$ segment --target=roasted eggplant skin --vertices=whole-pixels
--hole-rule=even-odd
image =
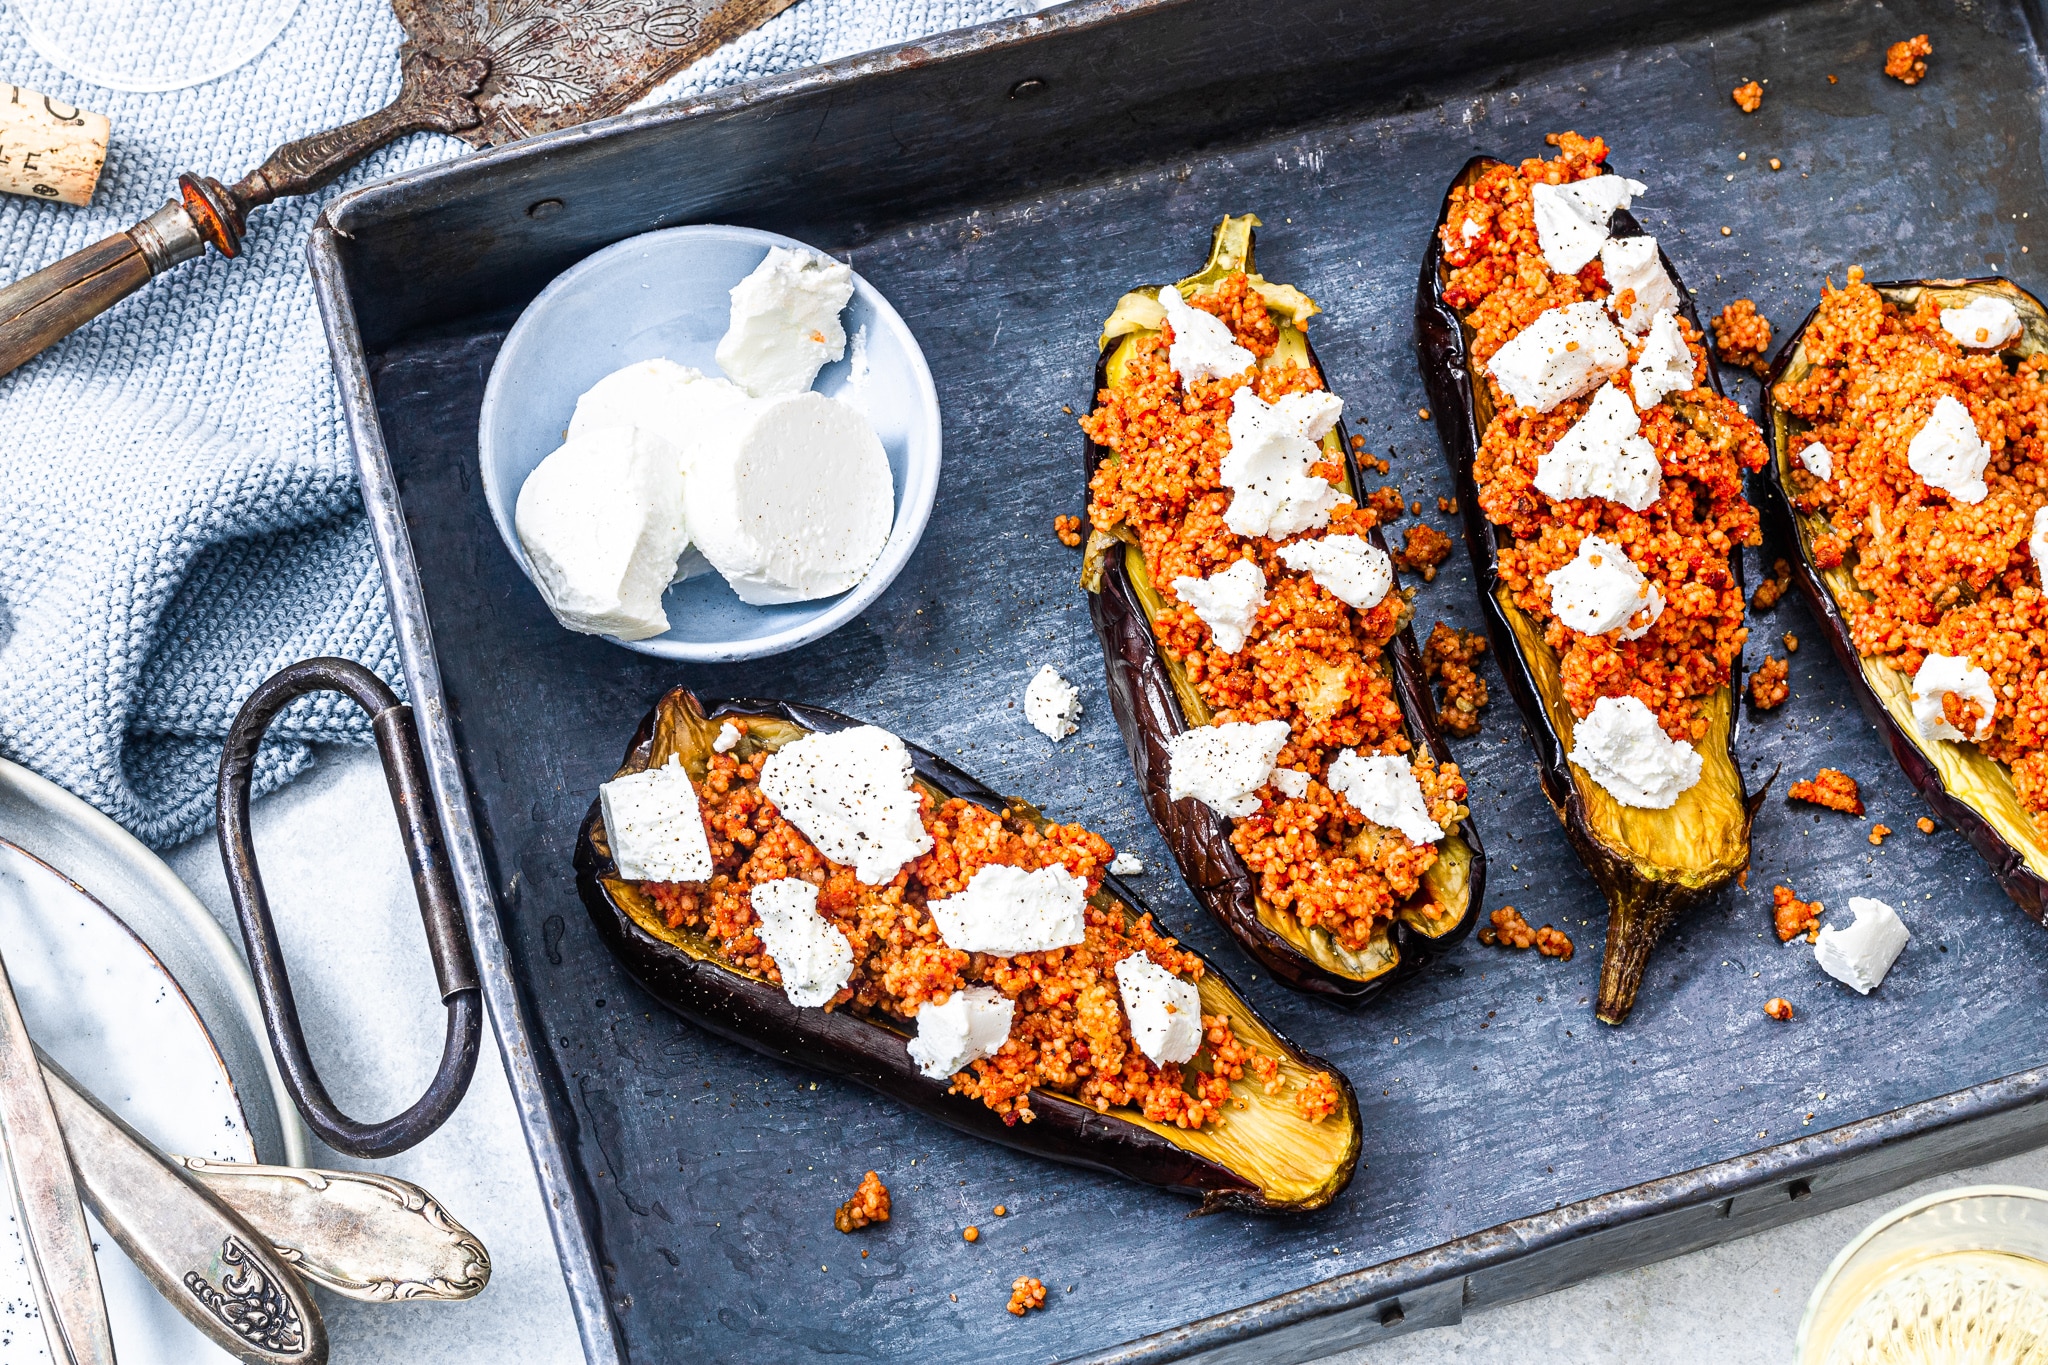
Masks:
[[[1282,983],[1328,1000],[1356,1006],[1419,972],[1427,962],[1470,932],[1483,897],[1486,854],[1469,815],[1445,841],[1465,868],[1466,894],[1451,916],[1431,925],[1414,918],[1396,918],[1372,943],[1381,968],[1365,976],[1326,965],[1263,917],[1255,877],[1230,841],[1230,822],[1198,799],[1170,799],[1168,742],[1192,727],[1126,561],[1135,548],[1096,533],[1083,583],[1104,657],[1109,698],[1149,812],[1195,897],[1250,955]],[[1438,729],[1435,707],[1412,630],[1405,624],[1390,643],[1396,694],[1411,739],[1424,744],[1439,764],[1454,761]],[[1257,218],[1226,219],[1217,230],[1208,267],[1194,281],[1220,270],[1253,269],[1252,234]],[[1353,497],[1363,487],[1342,421],[1336,431]],[[1094,372],[1096,395],[1110,384],[1109,365],[1117,339],[1105,337]],[[1083,478],[1090,483],[1109,449],[1083,437]],[[1328,382],[1320,362],[1302,337],[1308,362]],[[1368,539],[1384,551],[1389,548],[1377,528]],[[1226,234],[1242,231],[1242,246],[1226,241]]]
[[[1863,708],[1902,770],[1940,819],[1962,832],[2015,903],[2032,919],[2048,925],[2048,843],[2014,797],[2009,769],[1972,746],[1938,744],[1939,753],[1923,748],[1905,723],[1911,709],[1893,711],[1883,695],[1889,692],[1903,709],[1906,680],[1887,666],[1861,658],[1828,578],[1814,564],[1810,545],[1822,519],[1801,516],[1793,505],[1788,482],[1799,432],[1797,421],[1778,406],[1773,394],[1778,381],[1796,373],[1803,362],[1801,342],[1818,313],[1817,306],[1781,344],[1765,384],[1766,434],[1771,456],[1766,473],[1782,528],[1798,550],[1794,580]],[[1926,290],[1963,296],[1990,295],[2013,303],[2026,329],[2014,346],[2023,356],[2048,352],[2048,308],[2026,290],[2001,277],[1880,282],[1872,285],[1889,303],[1916,308]],[[1842,589],[1853,591],[1845,568],[1841,572]]]
[[[948,1081],[927,1078],[909,1061],[904,1033],[843,1010],[803,1009],[790,1004],[780,987],[690,952],[648,930],[622,901],[614,865],[604,841],[600,807],[594,800],[577,838],[574,860],[578,889],[600,937],[636,981],[666,1007],[722,1037],[783,1061],[860,1083],[966,1133],[1067,1164],[1115,1174],[1201,1199],[1199,1213],[1233,1210],[1269,1215],[1299,1214],[1323,1207],[1344,1191],[1356,1169],[1363,1133],[1355,1094],[1346,1076],[1331,1064],[1301,1051],[1251,1012],[1238,990],[1211,965],[1204,972],[1230,994],[1293,1063],[1331,1076],[1339,1091],[1340,1107],[1322,1122],[1342,1125],[1349,1138],[1325,1180],[1293,1197],[1277,1197],[1253,1177],[1177,1143],[1154,1128],[1043,1090],[1032,1093],[1033,1121],[1010,1123],[977,1099],[950,1093]],[[713,729],[726,717],[779,720],[809,732],[829,733],[865,723],[830,710],[775,700],[739,699],[713,701],[708,708],[682,687],[660,700],[635,731],[620,772],[645,768],[664,706]],[[1036,810],[1000,796],[935,754],[907,742],[918,778],[939,792],[1000,812]],[[1139,898],[1115,876],[1104,874],[1103,889],[1135,916],[1148,913]],[[1242,1123],[1246,1116],[1233,1110],[1226,1122]]]
[[[1610,903],[1610,916],[1595,1016],[1608,1024],[1622,1024],[1632,1008],[1652,949],[1672,922],[1747,870],[1750,827],[1764,793],[1746,794],[1736,757],[1741,669],[1737,660],[1728,687],[1716,698],[1725,732],[1724,754],[1702,753],[1731,789],[1722,835],[1732,851],[1696,875],[1671,876],[1596,833],[1587,793],[1573,776],[1566,743],[1549,708],[1563,705],[1561,695],[1547,700],[1535,666],[1501,600],[1497,532],[1481,508],[1473,466],[1485,432],[1462,320],[1444,298],[1445,273],[1441,236],[1433,226],[1421,269],[1416,303],[1416,345],[1425,387],[1456,489],[1493,656],[1503,674],[1536,750],[1541,783],[1575,850]],[[1697,329],[1702,324],[1671,260],[1660,252],[1661,265],[1680,289],[1682,315]],[[1451,188],[1473,181],[1498,160],[1480,155],[1465,164]],[[1613,215],[1612,232],[1619,237],[1641,235],[1640,226],[1625,209]],[[1736,585],[1743,583],[1739,552],[1730,558]],[[1440,227],[1451,209],[1448,189],[1435,224]],[[1674,847],[1691,841],[1675,827],[1668,836]],[[1710,363],[1707,377],[1717,395],[1722,387]]]

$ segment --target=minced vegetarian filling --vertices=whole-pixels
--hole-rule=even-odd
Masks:
[[[2037,510],[2048,504],[2048,357],[2011,358],[1991,349],[1964,349],[1940,325],[1940,305],[1927,293],[1913,312],[1889,303],[1852,268],[1843,288],[1828,287],[1801,344],[1814,368],[1800,379],[1780,381],[1773,394],[1780,407],[1812,428],[1794,438],[1795,451],[1817,441],[1829,450],[1831,479],[1822,480],[1795,463],[1788,488],[1800,512],[1825,518],[1830,531],[1816,538],[1815,559],[1826,568],[1849,562],[1860,592],[1840,602],[1859,654],[1914,677],[1929,654],[1963,657],[1987,674],[1996,706],[1980,748],[2011,768],[2019,798],[2039,823],[2048,806],[2048,603],[2029,543]],[[1967,503],[1927,483],[1909,464],[1910,447],[1944,397],[1960,402],[1989,452],[1981,501]],[[1951,692],[1942,704],[1952,726],[1975,736],[1981,704]]]
[[[1659,458],[1665,491],[1642,513],[1602,497],[1556,501],[1534,486],[1539,459],[1586,413],[1593,395],[1561,403],[1547,414],[1516,406],[1484,369],[1498,350],[1548,309],[1586,301],[1608,301],[1608,285],[1598,256],[1573,276],[1551,271],[1541,251],[1529,189],[1536,183],[1560,185],[1602,174],[1605,143],[1569,132],[1551,136],[1555,157],[1491,166],[1470,184],[1454,188],[1441,232],[1448,272],[1444,297],[1470,328],[1473,371],[1489,385],[1495,410],[1474,464],[1481,508],[1506,534],[1498,555],[1501,580],[1515,604],[1544,626],[1546,642],[1560,655],[1565,700],[1582,719],[1601,697],[1634,695],[1654,712],[1667,734],[1680,741],[1700,740],[1708,730],[1704,701],[1728,683],[1746,637],[1743,596],[1731,562],[1738,546],[1761,543],[1758,516],[1742,496],[1742,472],[1762,468],[1767,453],[1760,432],[1739,407],[1704,384],[1706,355],[1698,329],[1679,318],[1699,382],[1640,413],[1641,431]],[[1663,594],[1664,610],[1641,638],[1582,634],[1554,616],[1545,576],[1571,562],[1589,532],[1618,545]],[[1635,308],[1632,289],[1609,305],[1618,313]],[[1630,365],[1642,358],[1643,338],[1630,337]]]
[[[1244,374],[1184,385],[1168,363],[1169,330],[1136,342],[1122,385],[1103,389],[1082,430],[1112,452],[1092,478],[1089,517],[1095,530],[1133,535],[1168,609],[1154,625],[1160,648],[1180,664],[1218,723],[1284,720],[1291,732],[1277,763],[1315,776],[1303,797],[1291,798],[1268,785],[1258,813],[1235,821],[1230,838],[1259,881],[1261,898],[1356,950],[1416,895],[1438,851],[1371,823],[1318,779],[1344,747],[1365,755],[1410,753],[1385,651],[1409,611],[1398,589],[1368,610],[1357,610],[1279,559],[1280,540],[1236,535],[1223,522],[1232,494],[1220,478],[1234,394],[1249,383],[1265,402],[1324,387],[1313,369],[1294,363],[1256,366]],[[1266,577],[1267,598],[1238,652],[1217,649],[1210,628],[1170,586],[1177,577],[1209,578],[1240,559],[1253,560]],[[1228,323],[1237,342],[1263,361],[1275,353],[1279,327],[1241,271],[1187,301]],[[1425,750],[1411,759],[1431,820],[1447,831],[1466,816],[1466,785],[1454,764],[1437,765]],[[1288,538],[1288,545],[1330,534],[1366,536],[1382,518],[1372,507],[1346,502],[1332,511],[1328,526]],[[1310,466],[1308,473],[1341,487],[1344,467],[1334,455]]]
[[[1280,1064],[1237,1040],[1228,1017],[1203,1015],[1204,1047],[1188,1065],[1156,1065],[1135,1046],[1120,1000],[1115,963],[1136,953],[1192,982],[1204,975],[1203,959],[1156,931],[1149,914],[1129,923],[1121,912],[1089,904],[1082,945],[1003,958],[949,948],[926,907],[929,901],[962,892],[977,870],[995,863],[1033,870],[1061,863],[1094,894],[1114,851],[1104,839],[1078,825],[1035,825],[956,798],[935,806],[927,792],[919,791],[923,823],[935,846],[879,887],[862,884],[852,868],[830,861],[762,795],[757,785],[762,758],[715,754],[697,791],[715,865],[708,883],[645,883],[669,927],[702,931],[725,961],[779,983],[782,977],[759,937],[750,892],[755,885],[791,876],[819,887],[817,912],[847,937],[856,963],[848,985],[831,1004],[913,1025],[918,1008],[969,986],[989,986],[1016,1002],[1009,1038],[993,1056],[976,1061],[953,1078],[953,1091],[978,1098],[1012,1123],[1032,1120],[1029,1091],[1036,1087],[1071,1097],[1101,1110],[1132,1105],[1153,1121],[1193,1129],[1221,1123],[1232,1080],[1243,1079],[1247,1068],[1271,1090]]]

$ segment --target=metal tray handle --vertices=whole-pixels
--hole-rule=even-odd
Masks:
[[[466,926],[463,921],[411,711],[374,672],[343,658],[316,658],[289,665],[260,684],[241,707],[225,743],[217,791],[218,841],[269,1037],[287,1089],[308,1125],[332,1148],[358,1158],[382,1158],[409,1149],[439,1128],[464,1097],[478,1060],[482,1017],[480,983]],[[310,1057],[256,857],[249,822],[250,780],[261,740],[278,713],[297,698],[316,691],[341,691],[369,714],[401,831],[441,996],[448,1013],[442,1062],[428,1088],[409,1109],[380,1123],[362,1123],[348,1117],[333,1103]]]

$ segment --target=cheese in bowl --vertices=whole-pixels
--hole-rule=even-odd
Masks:
[[[922,530],[936,486],[940,439],[936,397],[916,342],[889,304],[843,262],[786,238],[734,227],[676,228],[627,240],[592,256],[550,284],[508,334],[490,377],[478,436],[485,496],[507,547],[538,592],[507,601],[545,631],[557,626],[665,657],[706,660],[762,657],[816,638],[857,615],[901,569]]]
[[[723,378],[661,358],[625,366],[602,379],[580,397],[564,443],[525,480],[514,523],[543,595],[559,621],[569,629],[637,641],[670,629],[660,598],[676,576],[714,570],[750,606],[807,601],[844,592],[857,584],[880,555],[893,519],[893,489],[887,457],[866,415],[848,403],[810,390],[820,367],[843,357],[848,344],[839,316],[853,292],[849,266],[795,250],[775,246],[755,271],[731,290],[731,323],[716,352]]]

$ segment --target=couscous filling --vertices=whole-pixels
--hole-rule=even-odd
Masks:
[[[980,869],[1000,863],[1029,871],[1061,864],[1094,895],[1114,851],[1102,837],[1078,825],[1035,824],[1020,814],[1000,814],[959,798],[936,803],[920,788],[921,820],[934,845],[880,886],[862,883],[853,868],[828,860],[759,790],[763,754],[744,759],[719,752],[696,789],[715,869],[706,883],[645,883],[668,926],[702,932],[726,962],[779,983],[782,974],[760,938],[752,888],[784,878],[799,878],[818,887],[817,912],[847,937],[855,963],[848,983],[827,1006],[912,1024],[920,1007],[972,986],[990,987],[1015,1003],[1014,1020],[1002,1048],[953,1076],[952,1090],[979,1099],[1010,1122],[1031,1121],[1030,1092],[1039,1087],[1105,1110],[1129,1105],[1156,1122],[1193,1130],[1221,1123],[1232,1082],[1250,1073],[1271,1094],[1281,1085],[1279,1061],[1240,1042],[1225,1015],[1204,1015],[1202,1049],[1186,1064],[1156,1064],[1135,1045],[1119,996],[1116,963],[1135,954],[1191,982],[1202,979],[1204,962],[1156,929],[1149,914],[1130,920],[1121,910],[1088,903],[1084,942],[1071,947],[1002,957],[950,948],[927,907],[929,902],[961,892]]]
[[[1738,546],[1761,543],[1758,516],[1742,495],[1743,472],[1762,468],[1767,452],[1755,423],[1705,382],[1708,359],[1699,330],[1679,316],[1677,322],[1691,357],[1695,383],[1639,412],[1640,434],[1657,454],[1663,493],[1640,512],[1607,497],[1554,498],[1535,486],[1540,460],[1587,413],[1595,397],[1568,399],[1546,412],[1518,405],[1485,370],[1491,358],[1547,310],[1600,301],[1625,320],[1639,307],[1631,289],[1612,297],[1599,256],[1572,275],[1551,270],[1540,245],[1531,193],[1535,184],[1564,185],[1602,175],[1608,150],[1602,141],[1567,132],[1550,137],[1556,156],[1495,165],[1453,191],[1441,234],[1448,273],[1443,296],[1470,328],[1473,373],[1488,386],[1494,411],[1474,463],[1482,510],[1501,531],[1499,577],[1516,606],[1544,626],[1546,643],[1560,656],[1564,695],[1575,716],[1585,718],[1600,698],[1634,696],[1650,709],[1671,739],[1691,743],[1707,734],[1706,700],[1728,683],[1746,638],[1743,594],[1733,566]],[[1570,627],[1554,611],[1547,576],[1571,563],[1589,534],[1618,547],[1661,594],[1662,611],[1637,639],[1620,630],[1591,635]],[[1628,336],[1628,365],[1635,366],[1650,343],[1642,336]]]
[[[1282,720],[1291,728],[1277,765],[1311,775],[1300,797],[1265,785],[1257,812],[1235,820],[1229,837],[1257,879],[1263,900],[1357,950],[1416,896],[1438,850],[1370,822],[1321,780],[1330,762],[1348,747],[1361,755],[1408,755],[1431,820],[1448,832],[1465,816],[1466,785],[1454,764],[1439,765],[1407,738],[1386,650],[1410,612],[1398,589],[1369,609],[1357,609],[1281,559],[1280,549],[1329,536],[1366,536],[1381,520],[1374,508],[1346,500],[1331,511],[1327,525],[1281,539],[1235,534],[1224,521],[1233,494],[1221,479],[1235,394],[1247,387],[1266,403],[1325,387],[1314,369],[1297,363],[1251,365],[1242,373],[1184,384],[1169,363],[1170,327],[1136,343],[1120,383],[1103,389],[1081,427],[1111,454],[1092,477],[1089,518],[1096,531],[1131,535],[1168,607],[1154,625],[1160,648],[1182,668],[1218,723]],[[1267,584],[1265,598],[1239,649],[1220,648],[1211,627],[1171,586],[1177,578],[1209,578],[1239,561],[1255,563]],[[1227,323],[1235,341],[1263,363],[1275,353],[1279,328],[1241,270],[1186,301]],[[1347,476],[1342,462],[1328,452],[1306,472],[1341,488]]]

